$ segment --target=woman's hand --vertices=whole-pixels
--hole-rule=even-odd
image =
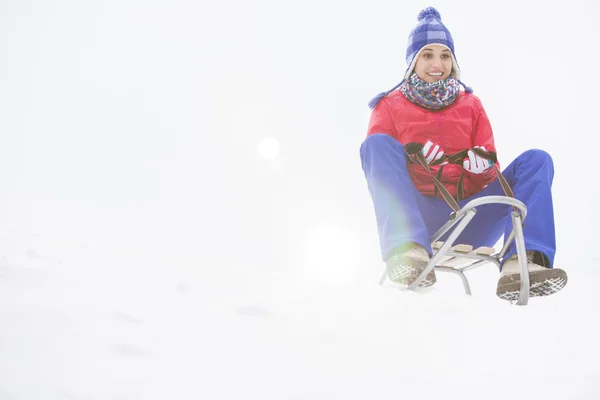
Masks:
[[[425,156],[427,163],[427,164],[431,164],[431,162],[432,162],[439,159],[443,156],[444,152],[441,150],[439,145],[435,144],[430,141],[428,141],[421,150],[423,155]]]
[[[463,168],[468,171],[474,174],[480,174],[484,172],[488,169],[493,165],[491,161],[483,158],[475,153],[469,149],[468,154],[469,160],[464,160],[463,164]],[[475,146],[475,148],[479,148],[484,151],[488,151],[482,146]]]

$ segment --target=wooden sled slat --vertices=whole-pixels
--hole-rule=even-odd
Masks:
[[[491,255],[496,253],[496,252],[495,248],[482,246],[475,250],[475,253],[480,255],[484,255],[491,256]]]
[[[466,267],[478,261],[479,260],[462,257],[444,256],[436,266],[441,266],[455,268]],[[483,246],[473,250],[473,246],[465,244],[459,244],[452,247],[451,250],[458,253],[473,254],[488,256],[496,252],[494,248]],[[445,242],[438,241],[433,244],[433,250],[439,250]]]

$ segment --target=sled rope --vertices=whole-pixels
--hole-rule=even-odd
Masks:
[[[500,171],[497,166],[497,156],[495,152],[489,151],[485,151],[479,148],[465,149],[457,153],[450,155],[444,155],[428,164],[422,152],[423,144],[417,143],[409,143],[405,145],[405,151],[408,156],[409,163],[418,163],[427,171],[434,181],[435,186],[434,195],[440,193],[442,197],[452,209],[457,213],[460,209],[458,203],[464,199],[464,169],[461,175],[457,187],[457,198],[455,199],[444,186],[441,182],[443,170],[446,163],[453,164],[463,165],[464,160],[468,158],[468,151],[471,150],[478,155],[483,158],[491,161],[499,182],[506,196],[514,198],[514,194],[510,186]],[[429,166],[441,165],[436,176],[433,175]],[[513,205],[513,209],[518,212],[517,208]]]

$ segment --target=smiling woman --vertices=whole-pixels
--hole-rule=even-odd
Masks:
[[[451,51],[447,46],[439,44],[432,44],[425,47],[418,56],[414,67],[414,71],[424,82],[431,83],[441,80],[447,79],[453,71],[453,60]]]

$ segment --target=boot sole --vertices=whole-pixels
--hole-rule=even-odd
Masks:
[[[529,297],[539,297],[548,296],[558,292],[566,286],[568,279],[566,272],[560,269],[548,269],[529,273],[530,284]],[[513,302],[519,299],[521,281],[519,272],[501,277],[498,282],[497,295],[501,299]]]
[[[396,284],[406,287],[410,286],[416,279],[420,273],[424,270],[427,265],[427,261],[420,260],[407,257],[401,257],[398,261],[398,265],[388,266],[386,268],[389,279]],[[435,284],[437,280],[433,269],[418,285],[419,288],[423,288],[431,286]]]

